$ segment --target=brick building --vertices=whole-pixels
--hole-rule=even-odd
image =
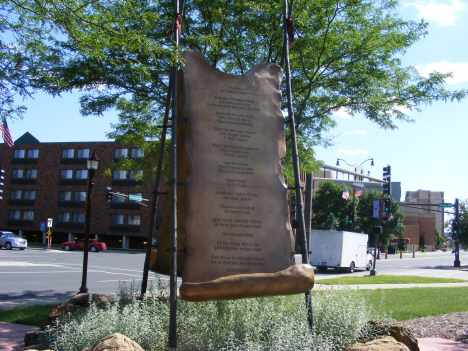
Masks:
[[[405,197],[405,202],[400,204],[402,209],[405,213],[405,219],[403,224],[406,228],[404,234],[406,238],[410,238],[411,244],[415,244],[415,249],[419,251],[419,242],[421,237],[424,237],[425,244],[428,251],[435,251],[435,229],[438,229],[442,236],[444,232],[444,209],[439,209],[438,204],[444,202],[444,193],[440,191],[419,190],[417,191],[407,191]]]
[[[88,174],[86,160],[94,150],[100,160],[100,164],[94,179],[90,227],[90,237],[104,241],[109,247],[144,248],[148,233],[150,214],[150,208],[134,201],[113,196],[110,203],[105,201],[106,187],[112,187],[112,191],[130,195],[140,195],[145,199],[152,199],[153,184],[145,184],[132,178],[140,170],[130,171],[113,171],[111,176],[103,176],[103,172],[110,167],[108,162],[120,157],[136,158],[145,156],[137,149],[123,146],[115,142],[64,142],[42,143],[29,133],[24,133],[11,148],[4,144],[0,144],[0,167],[5,171],[4,175],[3,200],[0,207],[0,229],[9,230],[19,234],[30,242],[45,242],[45,231],[41,231],[41,223],[47,223],[48,218],[53,218],[52,235],[52,243],[59,243],[84,237],[85,229],[86,198],[88,187]],[[158,213],[162,215],[162,200]],[[152,202],[142,202],[148,205]]]

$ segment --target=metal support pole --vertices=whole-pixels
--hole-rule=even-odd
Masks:
[[[178,121],[177,110],[177,86],[178,66],[177,62],[172,68],[172,131],[171,154],[171,188],[170,197],[171,203],[170,231],[171,235],[170,268],[170,298],[169,343],[170,348],[175,351],[177,346],[177,252],[177,188],[178,184],[177,161],[177,125]],[[178,24],[174,23],[174,40],[176,48],[179,46],[179,31]],[[175,0],[175,4],[176,22],[177,22],[181,11],[179,7],[179,0]]]
[[[95,170],[90,168],[89,173],[89,181],[87,199],[87,203],[85,231],[84,252],[83,259],[82,282],[81,286],[79,290],[80,293],[88,293],[87,282],[87,278],[88,256],[89,236],[90,228],[91,210],[92,196],[92,191],[94,183]]]
[[[353,221],[353,233],[355,230],[355,201],[356,199],[355,200],[356,189],[355,191],[356,186],[354,184],[353,187],[353,219],[352,217]]]
[[[454,267],[460,267],[459,250],[459,239],[460,235],[459,228],[459,203],[458,198],[456,198],[454,208],[455,206],[455,224],[457,232],[456,234],[455,241],[455,256]]]
[[[310,245],[311,225],[312,203],[313,182],[313,178],[312,174],[306,174],[305,202],[304,209],[305,213],[304,215],[305,221],[305,225],[307,242],[308,246],[307,249],[310,253]]]
[[[156,224],[156,212],[159,205],[159,196],[160,190],[159,188],[161,179],[162,167],[162,163],[163,163],[168,121],[172,91],[172,78],[171,76],[169,83],[168,93],[166,101],[166,106],[164,118],[162,131],[160,139],[160,145],[158,157],[156,175],[151,208],[150,223],[147,239],[147,247],[145,259],[140,298],[143,298],[147,291],[147,287],[149,268],[151,256],[152,244]]]
[[[302,190],[300,183],[300,173],[298,155],[296,135],[294,115],[292,103],[291,78],[290,70],[289,53],[288,20],[289,22],[292,18],[292,11],[294,0],[292,0],[288,7],[288,1],[284,0],[284,39],[285,43],[284,48],[284,69],[286,77],[286,87],[288,111],[293,163],[295,183],[295,190],[297,202],[297,211],[299,223],[299,230],[302,255],[302,264],[310,264],[306,233],[304,217]],[[312,329],[314,325],[312,306],[311,290],[305,292],[305,299],[307,311],[308,311],[307,316],[310,327]]]

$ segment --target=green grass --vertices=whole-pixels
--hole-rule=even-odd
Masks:
[[[316,284],[334,285],[338,285],[373,284],[417,284],[440,283],[466,283],[466,280],[439,278],[430,277],[410,276],[382,275],[378,275],[374,276],[346,277],[335,278],[316,280]]]
[[[381,305],[385,313],[394,319],[400,321],[434,315],[446,314],[455,312],[468,311],[468,287],[453,287],[449,288],[419,288],[363,290],[360,292],[368,295],[371,303],[377,306]]]
[[[42,322],[45,318],[58,304],[48,304],[46,305],[39,305],[27,306],[4,308],[0,308],[0,321],[17,324],[19,324],[39,327]]]

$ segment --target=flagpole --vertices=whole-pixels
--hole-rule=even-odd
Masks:
[[[353,185],[353,232],[356,230],[354,230],[355,228],[355,200],[356,194],[355,185]]]

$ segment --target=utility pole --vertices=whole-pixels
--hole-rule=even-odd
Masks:
[[[459,202],[457,197],[453,206],[454,208],[455,206],[455,221],[453,224],[453,233],[455,241],[455,256],[454,267],[460,267],[459,252],[459,234],[460,236],[459,229]]]

